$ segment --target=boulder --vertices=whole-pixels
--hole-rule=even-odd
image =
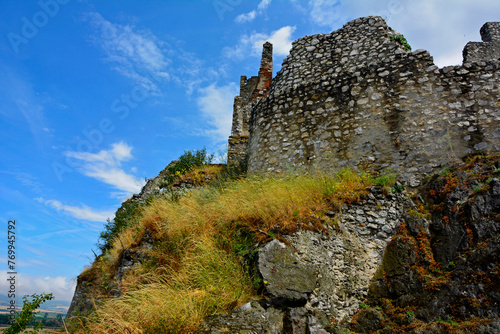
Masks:
[[[285,305],[292,306],[303,305],[306,303],[308,295],[312,292],[316,285],[316,272],[312,265],[303,263],[286,245],[277,240],[273,240],[259,251],[258,269],[263,279],[266,292],[270,295],[273,303],[279,305]]]

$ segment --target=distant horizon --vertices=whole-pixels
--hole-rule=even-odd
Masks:
[[[123,200],[140,191],[146,179],[152,178],[186,150],[206,148],[217,156],[225,150],[231,128],[233,98],[238,94],[241,75],[254,76],[258,74],[263,42],[270,41],[273,45],[273,77],[278,71],[294,40],[304,36],[335,31],[352,19],[372,15],[383,16],[390,27],[404,35],[413,49],[427,49],[439,67],[462,64],[462,50],[468,41],[481,41],[479,30],[484,23],[499,20],[500,3],[492,0],[423,1],[391,0],[375,2],[366,0],[262,1],[142,1],[42,0],[28,3],[11,0],[4,0],[0,17],[0,81],[0,118],[3,125],[0,170],[0,216],[2,223],[0,238],[7,240],[8,220],[16,220],[15,267],[8,269],[7,243],[0,247],[1,272],[0,295],[6,295],[10,287],[6,279],[9,271],[16,271],[16,303],[22,305],[22,295],[53,292],[57,301],[71,301],[78,276],[93,260],[99,235],[108,219],[112,219]]]

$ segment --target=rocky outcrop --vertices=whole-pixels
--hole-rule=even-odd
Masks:
[[[392,325],[396,324],[406,331],[416,330],[425,323],[436,321],[451,324],[461,321],[470,321],[471,327],[467,330],[477,329],[481,324],[500,317],[500,186],[498,178],[500,169],[500,158],[479,159],[451,171],[446,169],[439,175],[430,178],[420,192],[422,196],[421,200],[414,200],[415,204],[406,208],[404,222],[396,235],[386,248],[382,264],[378,270],[367,297],[369,306],[379,306],[385,317],[385,325]],[[445,332],[451,329],[440,328]]]
[[[80,275],[77,279],[76,289],[75,290],[70,306],[66,315],[66,321],[72,317],[85,316],[93,309],[95,301],[92,297],[91,299],[93,288],[92,280],[88,280],[87,277]]]
[[[213,176],[204,174],[200,175],[198,180],[194,180],[190,177],[178,177],[170,184],[166,184],[166,178],[168,174],[168,168],[178,161],[173,161],[155,177],[148,180],[141,190],[139,194],[135,194],[129,199],[123,203],[121,207],[117,210],[117,215],[131,209],[135,205],[143,205],[151,198],[161,196],[165,196],[169,198],[177,198],[189,191],[198,187],[203,184],[208,184],[213,180]],[[148,253],[153,247],[153,241],[150,231],[146,230],[142,238],[137,245],[124,251],[114,273],[107,278],[105,283],[107,292],[112,292],[112,297],[116,298],[121,296],[122,292],[120,286],[123,277],[129,272],[134,270],[148,258]],[[93,310],[95,303],[100,301],[103,297],[96,291],[94,279],[96,275],[102,275],[102,273],[96,274],[92,268],[87,268],[77,279],[77,283],[74,295],[66,316],[66,320],[76,316],[86,316]],[[96,262],[100,258],[96,256]]]
[[[345,206],[325,232],[301,231],[285,237],[284,242],[273,240],[259,250],[258,270],[263,280],[264,296],[258,301],[253,301],[230,313],[211,317],[199,329],[198,333],[218,333],[226,331],[233,333],[336,333],[348,330],[361,333],[371,332],[458,333],[496,333],[500,311],[500,183],[500,157],[478,158],[468,164],[452,169],[444,168],[440,175],[432,176],[415,194],[403,193],[384,195],[381,188],[374,187],[366,198],[356,204]]]
[[[263,246],[258,253],[257,267],[263,283],[263,299],[252,302],[228,314],[211,317],[199,329],[198,333],[219,333],[227,329],[232,333],[244,333],[256,318],[268,324],[266,328],[261,324],[251,329],[256,333],[327,333],[347,325],[367,295],[370,282],[382,260],[382,256],[385,246],[395,232],[402,214],[404,198],[402,194],[394,194],[384,195],[381,187],[373,187],[368,195],[358,203],[344,207],[338,215],[330,211],[332,220],[323,232],[304,230],[284,237],[283,242],[274,240]]]
[[[301,230],[271,241],[259,248],[256,269],[262,281],[260,299],[251,301],[230,313],[211,316],[198,328],[197,333],[340,333],[347,330],[355,332],[392,332],[383,329],[390,328],[397,332],[432,333],[459,332],[496,333],[500,311],[500,157],[476,158],[455,168],[444,167],[441,172],[431,177],[414,193],[391,193],[387,188],[373,187],[359,202],[343,206],[339,213],[327,212],[330,221],[324,221],[324,230]],[[139,246],[125,251],[115,275],[118,280],[145,260],[146,248],[154,246],[150,236],[145,235]],[[82,275],[79,280],[71,310],[72,315],[83,314],[92,308],[93,302],[88,296],[92,289]],[[121,294],[116,290],[115,298]]]
[[[105,279],[106,290],[112,291],[112,297],[116,298],[120,297],[122,293],[120,283],[125,275],[129,272],[134,270],[148,259],[148,252],[153,248],[153,240],[150,232],[146,230],[138,245],[132,248],[126,249],[123,253],[119,264],[115,271],[114,275]],[[95,285],[95,272],[90,267],[87,272],[80,275],[77,279],[76,289],[66,316],[67,320],[73,317],[81,317],[85,318],[105,296],[100,296],[98,290]]]

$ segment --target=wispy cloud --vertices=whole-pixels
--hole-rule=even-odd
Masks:
[[[310,16],[312,21],[317,24],[323,26],[332,26],[336,24],[339,20],[341,15],[341,9],[340,11],[341,4],[340,0],[333,1],[329,0],[309,0],[310,12]]]
[[[102,150],[98,153],[78,152],[70,151],[63,153],[68,157],[79,160],[82,164],[79,170],[85,175],[96,179],[110,185],[119,190],[129,193],[138,193],[144,184],[143,180],[125,172],[121,167],[122,163],[133,158],[131,153],[132,147],[123,142],[112,144],[111,150]]]
[[[32,78],[27,77],[25,73],[19,70],[14,66],[0,65],[0,85],[2,88],[2,93],[0,97],[2,100],[2,106],[0,109],[0,115],[4,116],[9,121],[15,121],[20,115],[25,120],[38,148],[43,152],[47,133],[43,130],[46,126],[47,120],[46,116],[44,112],[47,105],[40,97],[38,92],[34,89]]]
[[[19,274],[16,281],[17,285],[16,291],[18,296],[29,295],[36,293],[38,294],[43,293],[53,293],[56,300],[63,301],[69,301],[72,299],[77,282],[67,277],[59,276],[54,277],[48,276],[44,276],[23,274]],[[3,291],[8,291],[10,283],[3,278],[0,282],[0,288]],[[7,271],[3,269],[0,273],[1,277],[8,277]],[[21,298],[19,298],[18,303],[21,302]]]
[[[252,22],[258,15],[262,15],[270,4],[272,0],[262,0],[258,5],[257,9],[255,10],[250,11],[250,12],[238,15],[235,19],[235,22],[239,23],[243,23]]]
[[[100,14],[95,12],[85,14],[85,18],[93,29],[92,41],[102,49],[108,62],[112,63],[114,69],[123,75],[131,79],[137,84],[142,86],[152,95],[161,95],[161,83],[172,82],[184,88],[189,96],[205,82],[214,82],[220,76],[220,71],[204,64],[202,60],[194,54],[183,49],[183,42],[169,36],[169,43],[159,38],[147,29],[140,29],[131,24],[118,24],[107,20]]]
[[[221,70],[216,70],[212,67],[206,66],[195,54],[185,51],[180,47],[176,48],[175,65],[176,69],[175,72],[176,76],[172,76],[173,81],[180,86],[185,88],[187,95],[190,95],[206,82],[214,82],[219,78]]]
[[[50,238],[54,236],[60,236],[62,235],[63,237],[72,238],[77,237],[82,238],[85,234],[85,232],[89,232],[88,226],[85,226],[85,228],[77,228],[60,230],[52,232],[41,234],[36,236],[37,241],[46,239]],[[109,212],[104,211],[100,211],[100,215],[103,217],[108,215],[111,211],[106,211]],[[97,230],[95,231],[99,231],[102,229],[102,225],[91,226]],[[113,216],[109,216],[110,219]],[[91,210],[95,212],[97,211],[93,210]],[[102,220],[98,222],[103,222]]]
[[[61,211],[70,216],[74,218],[79,219],[90,221],[99,222],[105,222],[109,218],[114,218],[114,210],[98,211],[91,208],[85,205],[77,206],[71,206],[62,204],[59,200],[48,200],[40,197],[35,199],[37,201],[59,211]]]
[[[197,104],[201,111],[203,116],[212,128],[208,130],[205,130],[204,134],[211,136],[217,142],[225,140],[229,137],[231,129],[233,104],[234,98],[238,93],[238,88],[236,84],[232,83],[224,86],[218,86],[214,84],[199,90],[199,96],[197,100]]]
[[[21,172],[0,171],[1,174],[6,174],[14,176],[18,182],[19,181],[23,186],[30,188],[33,192],[37,193],[41,193],[42,191],[43,185],[39,182],[37,178],[30,174],[29,173]]]
[[[225,47],[224,52],[225,56],[229,58],[235,58],[241,60],[245,58],[249,54],[259,57],[262,52],[262,47],[265,42],[268,41],[273,44],[273,55],[284,56],[288,55],[292,45],[292,35],[296,28],[295,26],[285,26],[269,34],[261,33],[256,32],[250,35],[243,35],[237,45],[233,47]]]
[[[171,61],[166,56],[168,49],[168,45],[146,30],[139,30],[131,25],[122,25],[113,23],[103,18],[99,13],[88,13],[85,17],[90,23],[95,32],[93,42],[101,47],[110,62],[115,64],[114,68],[122,74],[132,79],[147,89],[152,93],[159,93],[159,89],[157,85],[157,81],[171,78],[167,68]]]

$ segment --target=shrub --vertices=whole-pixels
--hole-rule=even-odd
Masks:
[[[173,162],[166,168],[167,174],[165,178],[165,184],[163,184],[163,187],[167,187],[168,185],[172,184],[175,179],[179,176],[184,174],[190,170],[196,167],[200,167],[204,165],[209,164],[213,161],[215,155],[208,155],[205,148],[193,151],[187,150],[177,160]]]
[[[23,332],[31,321],[33,320],[38,312],[35,310],[41,306],[45,301],[54,299],[52,293],[47,294],[41,294],[39,295],[35,294],[31,295],[31,301],[28,300],[29,296],[23,296],[23,306],[22,311],[18,313],[17,317],[13,319],[12,324],[10,327],[3,331],[4,334],[15,334]],[[39,322],[32,330],[26,333],[38,333],[43,326],[43,322]]]
[[[103,252],[109,249],[112,243],[113,238],[120,232],[132,224],[132,221],[140,211],[140,206],[141,206],[139,202],[124,202],[120,208],[117,211],[113,220],[108,219],[103,231],[100,234],[98,246]]]
[[[398,42],[401,46],[401,48],[405,51],[411,51],[412,49],[408,42],[404,36],[405,35],[398,35],[390,37],[393,42],[394,41]]]
[[[390,171],[387,171],[387,173],[376,178],[375,181],[375,185],[379,186],[386,187],[394,185],[394,184],[396,180],[396,174],[394,173],[390,173]]]

